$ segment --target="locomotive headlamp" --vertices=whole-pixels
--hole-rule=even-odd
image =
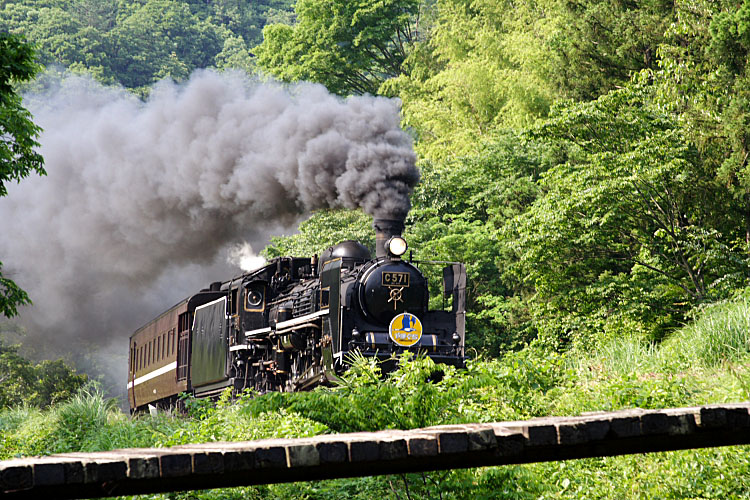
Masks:
[[[385,247],[390,254],[394,256],[399,257],[403,255],[406,251],[408,247],[406,241],[402,237],[398,236],[391,237],[386,243]]]

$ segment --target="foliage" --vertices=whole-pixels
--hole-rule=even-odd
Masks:
[[[5,196],[7,192],[6,183],[10,181],[18,181],[34,172],[44,176],[43,157],[33,149],[39,145],[35,140],[42,130],[32,122],[30,113],[21,105],[21,98],[13,85],[32,79],[39,67],[34,63],[34,50],[19,37],[0,32],[0,129],[2,133],[0,137],[0,196]]]
[[[284,81],[310,80],[323,84],[332,92],[344,95],[369,93],[376,94],[383,82],[404,72],[403,62],[419,37],[419,21],[426,4],[418,0],[383,0],[375,2],[364,0],[339,0],[334,2],[319,0],[298,0],[295,7],[297,21],[296,25],[275,24],[267,26],[263,32],[264,42],[254,49],[259,67]]]
[[[140,5],[132,4],[118,13],[118,24],[106,35],[111,48],[106,57],[115,78],[126,87],[135,88],[141,87],[168,76],[176,80],[184,80],[193,69],[210,65],[222,46],[216,28],[209,23],[194,16],[186,4],[172,0],[150,0]]]
[[[18,312],[17,307],[32,304],[28,294],[19,287],[10,279],[4,277],[0,274],[0,314],[9,318],[15,316]],[[2,266],[0,262],[0,272],[2,271]]]
[[[0,407],[6,408],[11,406],[26,405],[44,408],[67,399],[74,395],[79,388],[84,385],[87,379],[86,375],[78,375],[61,360],[51,361],[45,361],[35,364],[21,356],[18,352],[18,346],[0,344]]]
[[[57,421],[57,431],[55,435],[56,441],[54,445],[58,449],[68,451],[94,451],[99,448],[96,444],[96,437],[102,429],[108,427],[111,418],[118,418],[114,400],[106,398],[98,387],[93,384],[82,388],[70,399],[60,404],[56,409],[55,414]]]
[[[42,156],[33,149],[39,145],[36,141],[41,129],[31,121],[31,114],[22,106],[21,98],[15,86],[34,77],[39,67],[34,62],[34,49],[20,37],[0,32],[0,197],[7,195],[6,183],[10,181],[18,181],[34,172],[40,175],[45,175]],[[17,307],[31,303],[29,296],[11,280],[0,274],[0,315],[11,318],[17,314]],[[0,272],[3,265],[0,261]]]
[[[734,299],[713,304],[702,309],[700,315],[697,319],[666,339],[661,348],[665,362],[680,369],[685,369],[698,363],[707,368],[715,368],[727,363],[735,363],[744,360],[750,351],[750,303],[747,293]]]
[[[230,36],[224,40],[223,48],[214,58],[217,68],[226,69],[239,69],[243,70],[249,74],[255,73],[255,63],[251,56],[245,41],[241,36]]]
[[[249,48],[262,41],[262,27],[269,21],[291,23],[291,0],[270,0],[248,3],[235,0],[221,0],[214,2],[189,2],[178,0],[119,1],[113,0],[73,0],[50,2],[24,0],[0,4],[0,30],[24,35],[39,47],[38,60],[43,65],[60,65],[73,71],[86,71],[106,84],[119,84],[146,94],[149,85],[164,77],[182,81],[193,69],[213,66],[254,71],[254,66]]]
[[[735,243],[744,246],[745,252],[750,246],[750,214],[747,210],[750,193],[748,162],[748,119],[750,108],[747,92],[748,75],[745,61],[750,45],[747,39],[749,2],[712,2],[700,0],[676,4],[676,21],[667,32],[667,41],[661,48],[660,70],[655,76],[660,90],[659,103],[679,116],[688,139],[692,141],[700,151],[709,174],[732,196],[734,202],[725,208],[741,225],[742,234]]]
[[[529,208],[540,193],[537,182],[541,173],[556,161],[556,152],[523,134],[509,132],[495,136],[495,140],[484,145],[478,154],[454,159],[422,162],[422,180],[413,197],[414,206],[409,216],[407,236],[418,260],[463,261],[467,267],[468,301],[468,345],[493,355],[511,348],[518,348],[533,338],[536,333],[530,323],[530,315],[522,297],[527,291],[513,270],[514,250],[506,239],[506,227]],[[438,297],[440,276],[428,274],[431,297]]]
[[[562,88],[564,96],[581,101],[594,99],[628,83],[632,76],[645,69],[657,69],[659,63],[658,52],[666,37],[666,32],[675,19],[675,3],[663,0],[631,1],[609,0],[576,0],[561,2],[561,8],[556,12],[559,16],[558,30],[551,35],[549,43],[554,61],[554,70],[549,73],[552,83]]]
[[[390,360],[393,372],[359,357],[340,385],[300,394],[242,395],[234,405],[225,394],[216,406],[186,398],[189,415],[127,418],[94,392],[43,411],[24,406],[0,411],[2,456],[229,439],[248,439],[579,413],[637,406],[655,408],[750,398],[747,296],[736,292],[747,284],[750,242],[750,72],[750,0],[629,1],[557,0],[392,0],[383,2],[299,0],[293,14],[290,1],[66,0],[25,1],[0,3],[0,31],[25,34],[39,48],[39,62],[92,72],[101,82],[122,83],[144,94],[152,81],[165,76],[180,79],[201,65],[254,72],[256,65],[283,80],[313,79],[337,93],[380,93],[402,98],[404,124],[415,135],[423,180],[414,193],[405,235],[417,259],[466,262],[469,282],[467,341],[470,349],[502,358],[470,360],[466,370],[437,367],[426,358]],[[731,448],[448,472],[284,485],[196,494],[202,498],[353,498],[438,496],[442,498],[736,498],[749,496],[747,449]],[[373,246],[370,218],[358,211],[320,211],[301,224],[299,234],[274,238],[264,255],[311,255],[348,238]],[[76,389],[62,364],[38,370],[5,346],[0,364],[18,375],[5,389],[8,401],[46,406]],[[14,307],[29,300],[14,284],[0,277],[0,290]],[[50,381],[59,374],[60,391],[27,388],[39,374]],[[438,302],[439,269],[427,271],[432,299]],[[32,163],[11,181],[44,170]],[[37,129],[28,129],[30,152]]]
[[[492,361],[470,362],[465,372],[449,366],[438,366],[428,357],[411,358],[408,354],[386,363],[386,367],[395,363],[395,369],[384,376],[381,365],[373,359],[359,356],[352,357],[350,370],[342,376],[340,384],[333,388],[321,388],[309,393],[270,393],[261,398],[248,401],[244,411],[257,415],[284,409],[322,423],[335,432],[369,431],[389,428],[406,429],[442,424],[498,420],[520,416],[542,415],[546,409],[545,395],[558,381],[561,359],[553,355],[545,362],[531,364],[528,353],[511,355],[502,362]]]
[[[226,392],[215,406],[186,397],[187,416],[169,414],[145,415],[130,419],[93,389],[82,391],[76,398],[43,411],[24,407],[0,410],[0,455],[4,457],[83,450],[103,450],[129,446],[158,446],[218,440],[308,436],[333,430],[364,430],[466,422],[522,419],[542,415],[572,415],[590,411],[633,407],[654,408],[746,399],[746,388],[730,381],[739,376],[749,379],[745,367],[750,359],[748,349],[720,365],[694,358],[688,348],[680,364],[666,362],[674,353],[669,343],[690,344],[709,334],[722,335],[723,323],[711,319],[746,313],[746,298],[739,297],[733,302],[710,308],[698,320],[704,324],[704,332],[688,327],[673,333],[663,347],[634,339],[615,339],[595,352],[552,354],[539,343],[499,360],[471,360],[466,370],[435,366],[428,358],[399,359],[395,371],[384,375],[380,365],[364,358],[355,359],[340,385],[305,393],[243,394],[233,403]],[[750,465],[746,447],[730,447],[510,466],[286,484],[162,495],[156,498],[403,498],[497,498],[520,499],[557,498],[744,498],[750,491],[747,475]]]
[[[634,320],[636,329],[645,329],[658,337],[683,317],[690,307],[723,296],[743,282],[749,267],[745,254],[735,244],[742,228],[727,209],[732,203],[725,190],[714,181],[701,157],[673,118],[649,104],[654,88],[647,83],[635,83],[588,103],[557,107],[552,117],[535,131],[533,135],[567,145],[569,160],[547,171],[542,182],[548,192],[526,213],[519,217],[518,249],[521,271],[535,288],[541,328],[558,341],[570,340],[570,332],[620,331]]]
[[[224,391],[216,403],[209,400],[199,400],[187,395],[183,398],[183,403],[190,418],[186,420],[176,429],[169,429],[169,432],[154,432],[155,446],[171,446],[183,444],[224,440],[240,441],[266,438],[297,437],[311,436],[323,433],[329,430],[323,425],[305,418],[295,413],[283,411],[256,415],[253,419],[247,419],[241,410],[255,395],[250,392],[241,395],[237,401],[233,400],[231,388]]]
[[[403,112],[406,124],[418,133],[417,151],[430,158],[447,158],[454,155],[476,154],[482,141],[488,140],[496,129],[528,125],[536,118],[545,115],[557,92],[549,82],[549,50],[544,42],[554,30],[556,19],[550,16],[550,2],[523,1],[519,2],[447,0],[437,3],[437,15],[428,39],[411,53],[404,64],[410,69],[399,77],[387,82],[383,89],[386,94],[400,96],[404,102]]]
[[[374,255],[375,241],[371,218],[360,210],[321,210],[316,212],[308,219],[299,224],[299,233],[293,235],[272,237],[269,245],[263,250],[263,255],[268,258],[272,258],[280,256],[309,256],[322,253],[325,249],[346,240],[358,241],[368,247]]]

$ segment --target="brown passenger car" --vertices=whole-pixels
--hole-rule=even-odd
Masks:
[[[128,389],[130,408],[138,408],[158,400],[175,396],[187,389],[187,356],[189,352],[189,315],[187,309],[188,300],[184,300],[135,332],[131,338]]]
[[[130,408],[135,411],[145,409],[149,405],[158,401],[160,405],[175,403],[179,394],[190,390],[189,381],[189,368],[191,348],[190,341],[190,332],[195,308],[218,297],[224,296],[226,292],[206,291],[185,299],[136,331],[130,338],[130,352],[127,391]]]

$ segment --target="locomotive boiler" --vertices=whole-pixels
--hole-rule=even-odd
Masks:
[[[466,273],[462,263],[416,261],[406,258],[407,244],[401,236],[403,220],[375,219],[376,257],[361,243],[345,241],[311,258],[283,257],[272,259],[261,268],[222,282],[214,282],[207,288],[183,300],[138,330],[131,336],[127,390],[131,411],[143,410],[150,405],[166,407],[175,404],[180,393],[187,392],[199,397],[213,397],[228,387],[240,392],[248,387],[258,391],[299,391],[335,381],[337,374],[346,369],[351,354],[355,352],[385,360],[405,351],[423,353],[438,362],[461,366],[464,362]],[[431,310],[428,280],[422,269],[442,267],[442,297],[434,297]]]

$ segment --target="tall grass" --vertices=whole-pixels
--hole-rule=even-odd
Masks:
[[[120,419],[122,414],[117,407],[115,401],[105,397],[101,390],[93,384],[81,389],[70,399],[57,406],[55,410],[58,423],[56,448],[63,451],[94,451],[99,448],[97,438],[104,429],[110,430],[110,421]]]
[[[660,343],[634,336],[607,340],[588,353],[575,353],[567,358],[569,366],[583,379],[595,378],[602,374],[655,373],[675,373],[698,369],[714,369],[729,363],[738,363],[750,360],[750,298],[741,297],[732,301],[727,301],[707,306],[693,323],[671,333]]]
[[[562,390],[551,411],[557,414],[571,414],[596,410],[612,410],[631,407],[654,408],[744,400],[750,398],[750,298],[739,298],[705,307],[694,322],[669,334],[661,344],[636,336],[610,339],[600,344],[589,353],[570,352],[566,357],[569,373],[568,382],[573,390]]]
[[[568,364],[576,373],[579,378],[583,379],[598,378],[604,374],[614,374],[643,373],[650,372],[658,369],[658,347],[654,342],[648,341],[636,336],[610,339],[598,346],[589,353],[577,353],[566,357]]]
[[[676,332],[665,340],[660,350],[662,361],[665,365],[672,365],[679,369],[688,369],[698,364],[704,367],[716,367],[728,362],[738,362],[746,358],[750,352],[750,299],[744,296],[734,300],[720,303],[707,307],[696,321]]]

